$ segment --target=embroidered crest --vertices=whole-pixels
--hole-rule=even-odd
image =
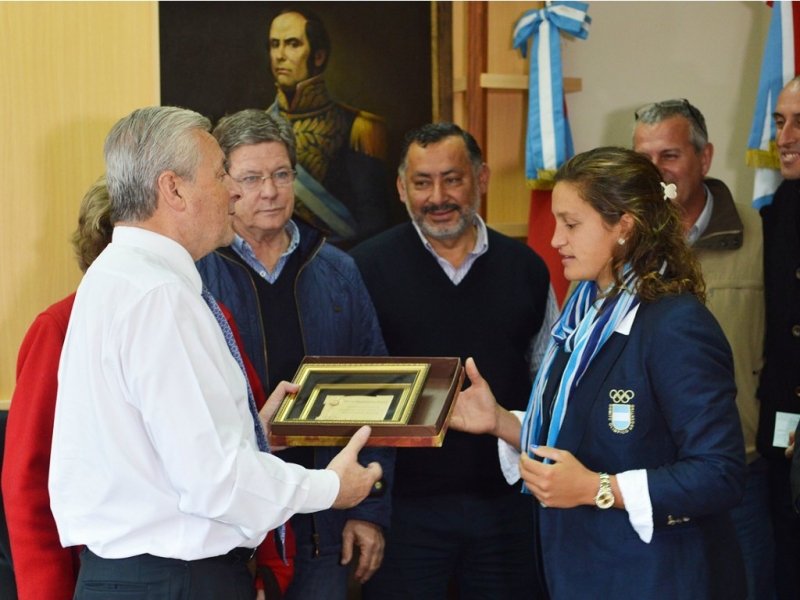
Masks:
[[[629,432],[633,429],[635,421],[634,410],[634,405],[629,402],[635,397],[635,393],[631,390],[619,390],[613,389],[609,391],[609,396],[613,403],[609,405],[609,425],[612,431],[619,434],[624,434]]]

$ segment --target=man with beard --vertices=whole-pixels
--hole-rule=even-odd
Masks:
[[[390,356],[472,356],[488,373],[485,378],[502,389],[496,396],[505,408],[524,410],[557,308],[551,289],[546,264],[531,249],[488,228],[477,213],[481,195],[488,187],[490,171],[474,138],[453,123],[429,124],[408,134],[396,186],[412,220],[358,245],[352,251],[374,303]],[[497,459],[496,442],[488,436],[473,436],[450,430],[441,449],[400,448],[397,452],[391,528],[387,533],[383,566],[363,588],[364,599],[409,598],[439,600],[446,597],[451,579],[459,589],[459,598],[539,597],[536,573],[531,498],[505,482]]]

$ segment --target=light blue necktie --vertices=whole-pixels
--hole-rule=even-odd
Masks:
[[[259,450],[265,452],[270,452],[269,446],[258,411],[241,354],[229,324],[210,291],[204,285],[202,293],[203,298],[211,310],[221,329],[229,349],[240,368],[244,377],[247,388],[250,412],[253,418],[256,438]]]
[[[204,286],[202,292],[202,297],[211,310],[221,329],[226,342],[231,353],[235,359],[244,376],[248,394],[249,406],[254,422],[255,433],[258,447],[260,451],[270,453],[269,444],[262,424],[249,381],[241,353],[230,326],[211,292]],[[285,538],[286,532],[285,525],[280,525],[277,529],[279,541],[278,550],[285,563]]]

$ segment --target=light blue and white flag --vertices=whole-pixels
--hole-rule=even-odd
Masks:
[[[572,1],[554,1],[544,8],[529,11],[514,25],[513,46],[526,58],[528,44],[532,39],[529,75],[529,96],[528,127],[526,143],[526,176],[530,187],[537,188],[537,180],[551,179],[555,171],[574,153],[571,134],[564,104],[563,78],[560,45],[560,31],[582,39],[587,37],[591,19],[587,16],[588,3]]]

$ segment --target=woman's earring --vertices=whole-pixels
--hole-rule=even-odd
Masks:
[[[621,246],[625,245],[626,241],[624,238],[619,238],[618,240],[618,244]]]

